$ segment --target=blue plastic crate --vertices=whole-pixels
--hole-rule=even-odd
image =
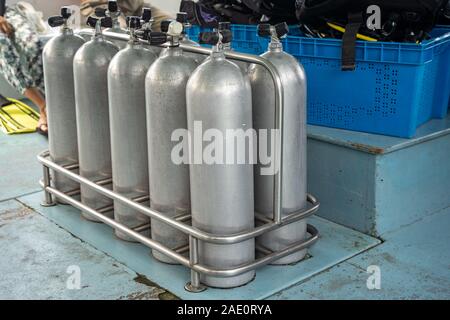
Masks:
[[[341,40],[310,38],[290,35],[283,40],[285,50],[296,57],[304,66],[308,80],[308,123],[350,130],[410,138],[414,136],[417,127],[432,118],[442,118],[446,116],[450,98],[450,28],[440,27],[433,30],[433,39],[420,44],[357,41],[356,50],[357,67],[355,71],[349,72],[341,71]],[[258,55],[266,51],[268,40],[257,36],[255,26],[233,25],[233,49],[240,52],[250,53]],[[192,30],[191,35],[194,39],[199,30]],[[296,32],[295,28],[291,28],[291,33]]]

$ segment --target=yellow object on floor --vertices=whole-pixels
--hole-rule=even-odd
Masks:
[[[5,98],[12,103],[11,104],[0,107],[0,128],[4,133],[9,134],[30,133],[35,132],[38,124],[39,118],[39,114],[33,109],[29,106],[18,100],[10,98]]]

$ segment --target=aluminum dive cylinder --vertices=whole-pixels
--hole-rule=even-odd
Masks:
[[[135,31],[141,27],[140,17],[127,17],[127,23],[130,29],[130,40],[126,48],[120,51],[112,60],[109,66],[108,75],[109,108],[111,139],[111,150],[113,185],[113,190],[118,193],[129,198],[134,199],[149,195],[149,184],[145,108],[145,76],[152,63],[156,60],[157,56],[143,45],[135,36]],[[145,236],[150,236],[150,219],[137,211],[114,200],[114,214],[115,220],[133,229],[147,225],[141,232]],[[133,240],[116,229],[116,236],[127,241]],[[148,206],[148,201],[142,203]]]
[[[62,7],[60,16],[49,17],[48,23],[52,27],[61,27],[61,33],[50,40],[44,47],[43,54],[44,73],[48,121],[49,129],[49,149],[51,160],[62,166],[78,164],[78,153],[76,119],[73,67],[73,60],[76,52],[85,42],[83,38],[74,34],[73,30],[68,27],[67,23],[72,14],[71,9],[67,7]],[[63,192],[73,191],[79,188],[79,184],[53,171],[52,178],[54,187]],[[78,173],[77,169],[73,171]]]
[[[74,59],[74,66],[75,92],[77,125],[80,175],[91,180],[99,183],[108,188],[113,188],[110,180],[112,175],[111,160],[108,93],[107,74],[110,62],[118,51],[118,47],[103,37],[101,28],[111,26],[111,18],[98,18],[88,17],[88,25],[95,26],[96,30],[92,40],[83,45],[77,52]],[[113,217],[113,210],[109,209],[112,205],[112,200],[86,187],[81,184],[81,202],[88,206],[101,211],[109,217]],[[89,220],[98,221],[88,214],[83,212],[83,216]]]
[[[190,40],[187,33],[191,25],[188,21],[187,13],[183,12],[177,13],[176,21],[183,25],[183,31],[179,41],[180,44],[185,45],[196,46],[200,46],[196,41]],[[189,52],[185,52],[184,55],[192,58],[199,63],[205,59],[205,55],[197,54]],[[166,20],[161,23],[161,32],[167,32],[168,25],[171,23],[171,20]],[[161,51],[160,57],[166,55],[169,49],[164,47]]]
[[[122,28],[120,24],[119,18],[121,17],[122,13],[120,9],[116,0],[109,0],[108,3],[107,8],[96,8],[95,13],[96,17],[107,17],[111,18],[112,23],[111,27],[105,29],[105,31],[117,33],[122,34],[128,34],[127,29]],[[112,42],[118,46],[120,50],[121,49],[125,48],[127,45],[126,41],[114,40]]]
[[[177,163],[172,157],[172,152],[179,142],[172,140],[172,134],[178,130],[187,130],[186,97],[186,89],[187,81],[198,65],[194,59],[184,54],[179,46],[183,28],[179,22],[172,21],[168,27],[167,38],[170,44],[165,55],[161,56],[150,68],[146,77],[147,122],[149,150],[150,195],[152,208],[172,218],[178,216],[190,213],[190,198],[189,163]],[[188,244],[188,239],[187,235],[152,218],[152,239],[157,241],[170,248],[179,248]],[[152,250],[153,256],[160,261],[167,263],[175,264],[176,262],[155,250]],[[155,39],[153,32],[150,36],[150,44],[161,44],[167,42],[159,36]]]
[[[282,202],[283,215],[295,212],[306,207],[307,203],[307,159],[306,112],[307,82],[305,73],[303,68],[294,57],[284,52],[279,39],[288,33],[288,26],[284,22],[275,26],[264,24],[258,26],[258,34],[263,37],[271,37],[269,51],[261,55],[273,64],[281,77],[284,93],[284,136]],[[249,74],[252,87],[253,105],[253,124],[255,130],[265,129],[269,130],[274,129],[275,117],[275,97],[273,80],[268,71],[260,65],[250,65]],[[305,240],[307,225],[306,221],[302,220],[263,235],[257,238],[257,244],[273,251],[279,251],[297,242]],[[255,211],[272,219],[274,205],[273,201],[274,175],[263,173],[264,167],[267,171],[269,166],[263,165],[259,160],[255,168]],[[305,258],[306,249],[273,262],[276,264],[288,264],[297,262]],[[267,147],[268,155],[273,154],[270,143]],[[270,131],[266,134],[270,138]]]
[[[187,87],[187,103],[188,127],[192,142],[189,146],[192,225],[199,229],[213,234],[224,235],[245,231],[254,228],[253,169],[252,162],[247,159],[241,163],[234,152],[226,153],[222,149],[235,150],[236,134],[245,133],[252,129],[252,100],[250,83],[236,64],[225,59],[223,44],[231,42],[231,31],[225,30],[220,33],[216,32],[201,34],[201,42],[215,45],[210,58],[200,65],[190,77]],[[251,239],[240,243],[225,245],[213,244],[199,241],[198,257],[201,264],[211,267],[223,269],[234,267],[253,262],[255,257],[255,240]],[[205,275],[201,275],[201,282],[211,287],[230,288],[244,285],[254,278],[255,270],[240,275],[227,278]],[[253,149],[253,144],[246,139],[242,148],[237,147],[237,152],[247,158]],[[210,148],[213,142],[216,148]],[[223,159],[225,154],[227,159]]]

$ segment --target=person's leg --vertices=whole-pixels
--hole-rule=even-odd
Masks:
[[[42,55],[42,44],[37,33],[29,24],[24,17],[13,8],[7,10],[6,18],[14,28],[14,36],[9,40],[10,46],[8,49],[9,52],[14,52],[16,57],[10,64],[13,67],[16,79],[20,80],[16,88],[39,108],[40,114],[40,119],[38,123],[38,128],[45,133],[48,131],[47,122],[45,97],[44,96],[44,87]]]
[[[24,95],[29,99],[37,106],[38,106],[40,114],[40,118],[38,124],[38,128],[45,133],[48,131],[47,121],[46,110],[46,104],[45,99],[43,95],[40,90],[40,89],[33,87],[35,88],[29,88],[25,90]]]

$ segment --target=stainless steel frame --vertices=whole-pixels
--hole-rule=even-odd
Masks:
[[[268,264],[298,251],[309,247],[315,243],[319,237],[318,230],[311,225],[307,225],[310,236],[307,240],[296,243],[278,252],[273,252],[265,248],[256,247],[264,255],[251,263],[228,269],[213,269],[198,262],[198,241],[220,244],[230,244],[242,242],[259,236],[265,233],[306,218],[316,213],[320,205],[315,197],[308,195],[308,201],[310,205],[307,209],[282,216],[282,183],[283,163],[282,159],[283,151],[283,134],[280,134],[275,161],[280,164],[278,173],[274,177],[274,215],[272,220],[255,212],[255,219],[262,223],[258,227],[239,233],[224,235],[209,234],[186,224],[190,219],[190,215],[186,214],[174,218],[170,218],[140,203],[148,200],[148,196],[132,199],[127,198],[104,187],[104,181],[93,182],[71,171],[79,167],[77,163],[69,166],[60,166],[49,159],[49,152],[45,151],[38,155],[38,160],[43,166],[43,178],[40,183],[44,190],[45,197],[43,206],[51,206],[56,204],[53,197],[60,199],[83,211],[88,213],[102,222],[121,232],[152,249],[156,250],[185,266],[191,269],[191,280],[185,285],[186,290],[193,292],[199,292],[206,289],[200,282],[200,274],[221,277],[230,277],[242,274]],[[78,189],[64,193],[52,187],[50,170],[57,172],[108,197],[132,208],[147,216],[158,220],[176,229],[189,235],[189,245],[182,248],[169,248],[156,241],[141,235],[139,231],[143,228],[150,228],[150,225],[140,226],[133,230],[103,215],[102,212],[109,211],[113,207],[95,210],[72,198],[78,193]],[[225,55],[231,59],[261,65],[266,68],[274,79],[276,98],[276,120],[275,127],[283,133],[284,100],[282,83],[279,74],[272,64],[267,60],[257,56],[227,51]],[[207,55],[211,53],[210,49],[199,47],[180,45],[183,50],[190,52]],[[128,41],[129,35],[108,32],[104,32],[105,36],[113,40]],[[86,35],[92,34],[92,30],[84,30],[79,32]],[[182,253],[189,250],[189,258],[184,257]]]

